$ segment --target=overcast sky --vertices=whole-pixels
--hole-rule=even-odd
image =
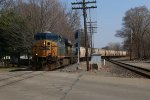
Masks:
[[[108,43],[113,42],[120,42],[120,44],[123,40],[120,38],[113,36],[116,34],[116,30],[117,30],[121,29],[122,25],[122,19],[124,16],[126,11],[132,8],[140,6],[146,6],[149,10],[150,8],[150,0],[97,0],[97,4],[96,4],[98,8],[95,10],[91,10],[92,14],[92,18],[94,22],[95,21],[97,20],[98,24],[97,26],[98,26],[97,32],[94,36],[94,45],[96,48],[100,48],[106,46]],[[68,7],[71,7],[71,2],[81,1],[83,0],[60,0],[67,3]],[[85,0],[88,1],[93,1],[91,0]],[[89,12],[88,10],[87,12]]]

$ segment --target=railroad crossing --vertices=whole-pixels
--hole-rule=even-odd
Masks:
[[[108,100],[114,100],[118,99],[119,100],[149,100],[150,96],[149,94],[150,90],[150,80],[144,77],[130,72],[113,65],[107,61],[105,67],[102,63],[102,67],[98,70],[92,70],[87,72],[86,69],[86,63],[81,61],[80,66],[81,69],[76,69],[77,64],[72,65],[53,71],[10,71],[12,72],[5,71],[1,71],[0,74],[0,99],[3,100],[50,100],[101,100],[99,99]]]
[[[33,77],[28,77],[28,78],[13,82],[13,83],[3,86],[2,87],[0,83],[0,99],[3,100],[55,100],[105,100],[149,100],[150,96],[149,94],[150,90],[150,80],[146,79],[142,79],[134,78],[135,79],[129,78],[108,77],[101,75],[97,75],[91,72],[75,73],[70,73],[54,71],[55,72],[37,72],[31,75]],[[4,78],[2,76],[6,75],[10,76],[10,73],[1,73],[0,75],[0,79]],[[21,72],[24,73],[26,72]]]

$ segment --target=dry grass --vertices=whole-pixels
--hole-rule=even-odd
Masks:
[[[16,69],[18,68],[5,68],[0,66],[0,72],[8,72]]]

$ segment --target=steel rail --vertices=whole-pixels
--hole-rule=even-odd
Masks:
[[[13,84],[24,80],[27,79],[40,75],[41,75],[47,71],[44,71],[40,72],[36,71],[34,72],[28,73],[24,74],[26,73],[20,75],[16,75],[9,78],[4,79],[0,81],[0,88],[4,87],[5,86]]]
[[[128,64],[121,62],[113,60],[108,59],[106,60],[114,64],[124,68],[133,72],[146,78],[150,79],[150,69],[147,69],[140,67]]]

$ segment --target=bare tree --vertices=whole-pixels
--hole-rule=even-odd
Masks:
[[[105,47],[109,50],[114,50],[118,51],[122,49],[122,47],[120,43],[111,43],[113,42],[107,44],[109,45]]]
[[[123,19],[123,28],[121,30],[117,31],[117,32],[116,36],[123,37],[125,40],[126,46],[130,47],[129,45],[133,46],[132,47],[132,50],[135,58],[141,58],[145,56],[146,54],[147,45],[150,43],[147,41],[145,41],[145,39],[150,32],[149,33],[150,21],[150,11],[144,6],[140,6],[142,7],[138,7],[132,8],[126,12],[125,17]],[[132,44],[131,42],[132,40]]]
[[[69,39],[72,39],[73,35],[71,34],[74,33],[75,30],[80,27],[80,17],[78,13],[78,12],[67,11],[65,7],[60,4],[59,0],[29,0],[29,2],[28,3],[22,2],[25,0],[17,0],[18,4],[15,9],[17,9],[16,11],[25,19],[29,28],[30,33],[33,34],[37,32],[52,31],[60,34],[65,37]]]

